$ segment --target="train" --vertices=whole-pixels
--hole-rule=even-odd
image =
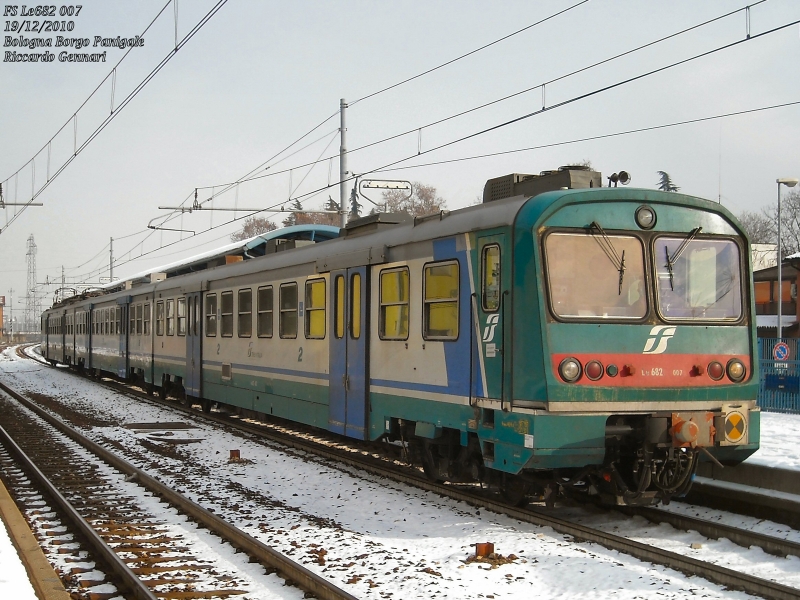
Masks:
[[[678,193],[628,187],[605,186],[599,171],[569,166],[536,174],[514,174],[487,180],[481,204],[423,216],[381,213],[350,220],[344,228],[308,224],[270,232],[208,258],[197,257],[178,266],[111,284],[58,301],[42,314],[42,354],[49,361],[91,374],[137,382],[151,393],[174,394],[207,411],[216,406],[248,416],[289,420],[357,441],[400,445],[431,480],[491,485],[517,505],[538,494],[549,501],[559,494],[576,494],[614,505],[653,505],[687,493],[701,460],[735,466],[758,449],[760,436],[754,300],[749,240],[737,221],[721,204]]]

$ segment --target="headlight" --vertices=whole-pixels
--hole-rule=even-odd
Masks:
[[[635,213],[635,219],[638,226],[643,229],[648,230],[653,228],[656,223],[656,212],[649,206],[644,205],[639,207],[638,207]]]
[[[560,363],[559,372],[564,381],[572,383],[577,380],[581,374],[581,366],[578,360],[573,358],[566,358]]]
[[[727,365],[727,372],[728,376],[732,381],[737,382],[741,381],[745,377],[746,370],[743,364],[740,360],[736,359],[731,359]]]

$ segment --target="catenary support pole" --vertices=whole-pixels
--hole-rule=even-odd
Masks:
[[[778,234],[777,247],[777,265],[778,269],[777,273],[778,279],[778,300],[777,323],[777,337],[782,339],[782,281],[781,230],[781,182],[778,180],[778,197],[777,220],[777,230]]]
[[[109,280],[113,282],[113,237],[111,237],[110,240],[110,244],[109,271]]]
[[[340,116],[341,120],[340,131],[340,209],[340,227],[344,229],[347,219],[347,208],[346,204],[348,200],[346,186],[347,170],[346,151],[346,129],[345,112],[347,105],[343,97],[340,101]]]

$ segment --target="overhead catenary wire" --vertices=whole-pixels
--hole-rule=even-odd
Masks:
[[[734,15],[768,0],[760,0],[750,5],[730,11],[712,18],[628,50],[600,60],[572,71],[518,91],[430,122],[421,126],[417,126],[363,145],[348,150],[348,155],[415,133],[421,136],[421,130],[426,129],[511,99],[538,89],[543,89],[547,86],[632,54]],[[248,178],[242,178],[233,183],[215,184],[215,187],[232,185],[287,173],[288,171],[312,165],[316,161],[290,167],[292,168],[252,176]],[[422,154],[421,145],[418,144],[418,154]],[[198,189],[207,189],[213,186],[206,186]],[[335,155],[327,158],[334,159]],[[255,173],[257,169],[250,172]]]
[[[452,59],[412,76],[361,97],[347,104],[351,107],[362,101],[373,97],[431,73],[490,47],[568,12],[590,1],[588,0],[581,1],[517,30]],[[216,185],[233,186],[245,180],[293,146],[340,113],[336,111],[306,133],[240,178],[235,181]],[[295,168],[301,168],[312,164],[308,163]],[[228,190],[221,190],[220,194]],[[198,189],[206,189],[210,186]]]
[[[694,124],[708,121],[800,105],[800,100],[796,101],[737,111],[646,127],[570,140],[498,152],[415,165],[385,169],[385,172],[415,168],[483,158],[488,158],[501,155],[535,150],[613,137],[653,131],[665,128]],[[180,239],[155,249],[125,261],[115,262],[115,267],[123,265],[153,254],[165,248],[178,244]],[[232,224],[240,220],[248,218],[255,213],[250,214],[233,219],[213,227],[217,229]],[[207,244],[207,241],[186,249],[164,255],[169,256]],[[211,231],[211,229],[197,232],[198,236]],[[269,212],[270,209],[266,208],[257,212]],[[227,235],[209,241],[213,241],[226,238]],[[269,208],[275,208],[281,204],[278,204]]]
[[[405,158],[385,166],[383,168],[379,168],[368,171],[371,172],[377,172],[381,170],[389,170],[392,164],[397,164],[398,162],[402,162],[411,158],[437,150],[449,145],[468,139],[475,136],[509,124],[528,117],[541,113],[543,111],[537,111],[530,114],[508,122],[500,124],[492,128],[471,134],[468,136],[454,140],[445,144],[431,148],[423,152],[419,152],[410,157]],[[560,103],[548,108],[549,111],[560,106],[566,103],[573,102],[579,99],[604,91],[631,81],[660,71],[694,59],[720,50],[737,44],[745,40],[741,40],[729,45],[724,46],[703,54],[692,57],[683,61],[679,61],[677,62],[657,70],[649,72],[622,82],[618,82],[618,83],[608,87],[597,90],[586,95],[578,98],[574,98],[569,100],[564,103]],[[740,11],[744,9],[738,9],[738,10],[727,13],[714,18],[709,20],[676,33],[670,35],[655,41],[649,43],[621,54],[614,57],[609,58],[589,66],[585,67],[577,72],[587,69],[597,65],[595,64],[601,64],[612,60],[617,57],[626,55],[637,50],[654,44],[669,38],[691,30],[720,19]],[[318,193],[323,190],[333,187],[339,183],[335,182],[324,188],[310,192],[299,197],[301,198],[308,197],[309,195]],[[773,32],[781,28],[777,28],[773,30],[770,30],[770,32],[764,32],[764,34],[759,34],[758,36],[753,36],[749,39],[754,39],[762,35]],[[562,79],[571,74],[567,74],[563,76],[556,79],[557,80]],[[335,114],[330,117],[321,123],[323,124],[332,118]],[[169,215],[165,216],[165,221],[169,219]],[[417,131],[418,127],[414,129],[409,131]],[[270,209],[266,208],[262,211],[267,211]],[[313,131],[320,126],[318,126],[310,131]],[[760,4],[762,2],[759,2],[752,5]],[[794,23],[784,26],[785,27],[792,25]],[[530,89],[535,89],[540,86],[535,87]],[[251,173],[256,171],[254,168]],[[278,173],[276,172],[269,175],[276,174]],[[233,221],[229,221],[225,224],[232,222]],[[314,164],[313,162],[308,164]],[[296,166],[291,168],[297,168]],[[233,184],[238,183],[237,181]],[[764,0],[760,0],[763,2]],[[352,152],[356,150],[350,151]]]
[[[40,189],[33,195],[28,204],[32,203],[37,197],[42,194],[58,176],[108,125],[141,91],[176,54],[183,46],[191,40],[194,36],[229,0],[218,0],[217,4],[195,25],[161,61],[134,89],[119,105],[116,111],[107,116],[103,121],[80,146],[76,146],[73,154],[56,171],[50,179],[44,183]],[[26,205],[6,222],[5,230],[24,212]],[[74,116],[77,124],[77,112]],[[38,154],[25,165],[33,161]]]
[[[796,20],[754,35],[719,46],[715,48],[621,80],[616,82],[570,98],[547,107],[530,112],[520,116],[471,133],[407,156],[378,167],[359,173],[358,177],[373,173],[379,172],[422,155],[428,154],[531,118],[620,87],[645,78],[734,47],[744,43],[759,39],[798,24],[800,20]],[[341,182],[337,182],[316,189],[292,199],[300,199],[313,194],[317,194],[332,187],[338,186]],[[355,179],[354,175],[347,178],[346,182]]]
[[[77,121],[76,116],[80,111],[87,104],[109,79],[112,76],[112,107],[111,112],[113,112],[113,94],[115,90],[116,74],[116,70],[127,57],[133,49],[131,45],[116,64],[87,97],[70,116],[66,121],[56,132],[23,166],[6,178],[6,182],[23,170],[27,166],[33,162],[39,154],[48,148],[48,166],[47,171],[48,175],[47,179],[49,182],[49,176],[50,146],[57,136],[72,122],[76,140],[77,136]],[[150,28],[158,19],[173,0],[167,0],[166,4],[160,9],[156,15],[142,32],[139,37],[144,36]],[[75,151],[78,146],[74,146]]]
[[[581,0],[581,1],[513,32],[452,59],[424,71],[359,98],[349,103],[351,107],[362,101],[376,96],[429,74],[506,40],[530,29],[553,19],[589,2],[589,0]]]
[[[383,171],[403,162],[441,149],[513,124],[532,117],[573,103],[630,83],[706,56],[731,48],[748,41],[759,39],[776,32],[800,23],[799,19],[761,33],[744,38],[666,65],[617,82],[571,98],[544,109],[534,111],[521,116],[469,134],[431,148],[359,174],[359,176]],[[317,194],[341,183],[337,182],[301,195],[293,199],[299,200],[308,196]],[[249,214],[248,217],[261,212],[267,212],[283,203],[277,204]],[[355,176],[347,177],[347,181],[353,180]]]
[[[563,141],[521,148],[443,160],[401,167],[390,168],[378,172],[391,172],[474,160],[550,148],[584,142],[593,141],[637,133],[649,132],[684,125],[705,122],[735,116],[800,105],[800,101],[795,101],[715,115],[706,117],[685,120],[664,124],[584,137]]]
[[[767,0],[760,0],[746,7],[734,10],[673,33],[629,50],[604,59],[545,82],[518,92],[427,124],[350,150],[349,154],[401,137],[415,131],[420,135],[422,128],[430,127],[441,123],[509,99],[536,89],[556,82],[625,56],[715,22],[762,3]],[[257,167],[235,181],[197,189],[207,189],[211,187],[223,187],[205,202],[223,194],[234,187],[243,182],[284,173],[297,168],[302,168],[316,164],[319,160],[280,171],[254,176],[265,165],[276,158],[334,117],[337,113],[332,114],[291,144]],[[532,28],[582,4],[581,2],[507,35],[453,60],[444,63],[415,76],[351,102],[350,105],[388,90],[445,66],[524,31]],[[173,215],[165,215],[162,224],[166,223]],[[417,156],[422,154],[420,147]]]

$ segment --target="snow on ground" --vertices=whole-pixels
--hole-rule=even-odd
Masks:
[[[770,412],[761,412],[761,438],[759,450],[749,458],[746,462],[766,466],[788,469],[800,470],[800,415]]]
[[[0,518],[0,598],[12,598],[16,600],[36,600],[36,595],[30,583],[26,570],[19,557],[6,529],[4,522]]]
[[[716,598],[746,598],[742,594],[587,543],[575,543],[566,536],[399,484],[354,471],[263,440],[218,428],[119,394],[63,372],[17,359],[8,351],[0,359],[0,376],[13,387],[58,397],[64,405],[101,421],[86,429],[96,441],[105,441],[130,460],[246,531],[361,598],[514,598],[535,595],[539,598],[683,598],[694,595]],[[127,429],[123,424],[159,421],[189,421],[195,429],[174,431],[174,437],[190,437],[200,442],[174,445],[164,441],[168,436]],[[498,553],[517,556],[511,563],[498,566],[464,562],[478,542],[493,541]],[[695,536],[653,527],[652,537],[665,537],[678,552],[688,553]],[[724,558],[740,565],[748,562],[751,551],[732,549]],[[228,462],[231,448],[240,450],[243,462]]]

